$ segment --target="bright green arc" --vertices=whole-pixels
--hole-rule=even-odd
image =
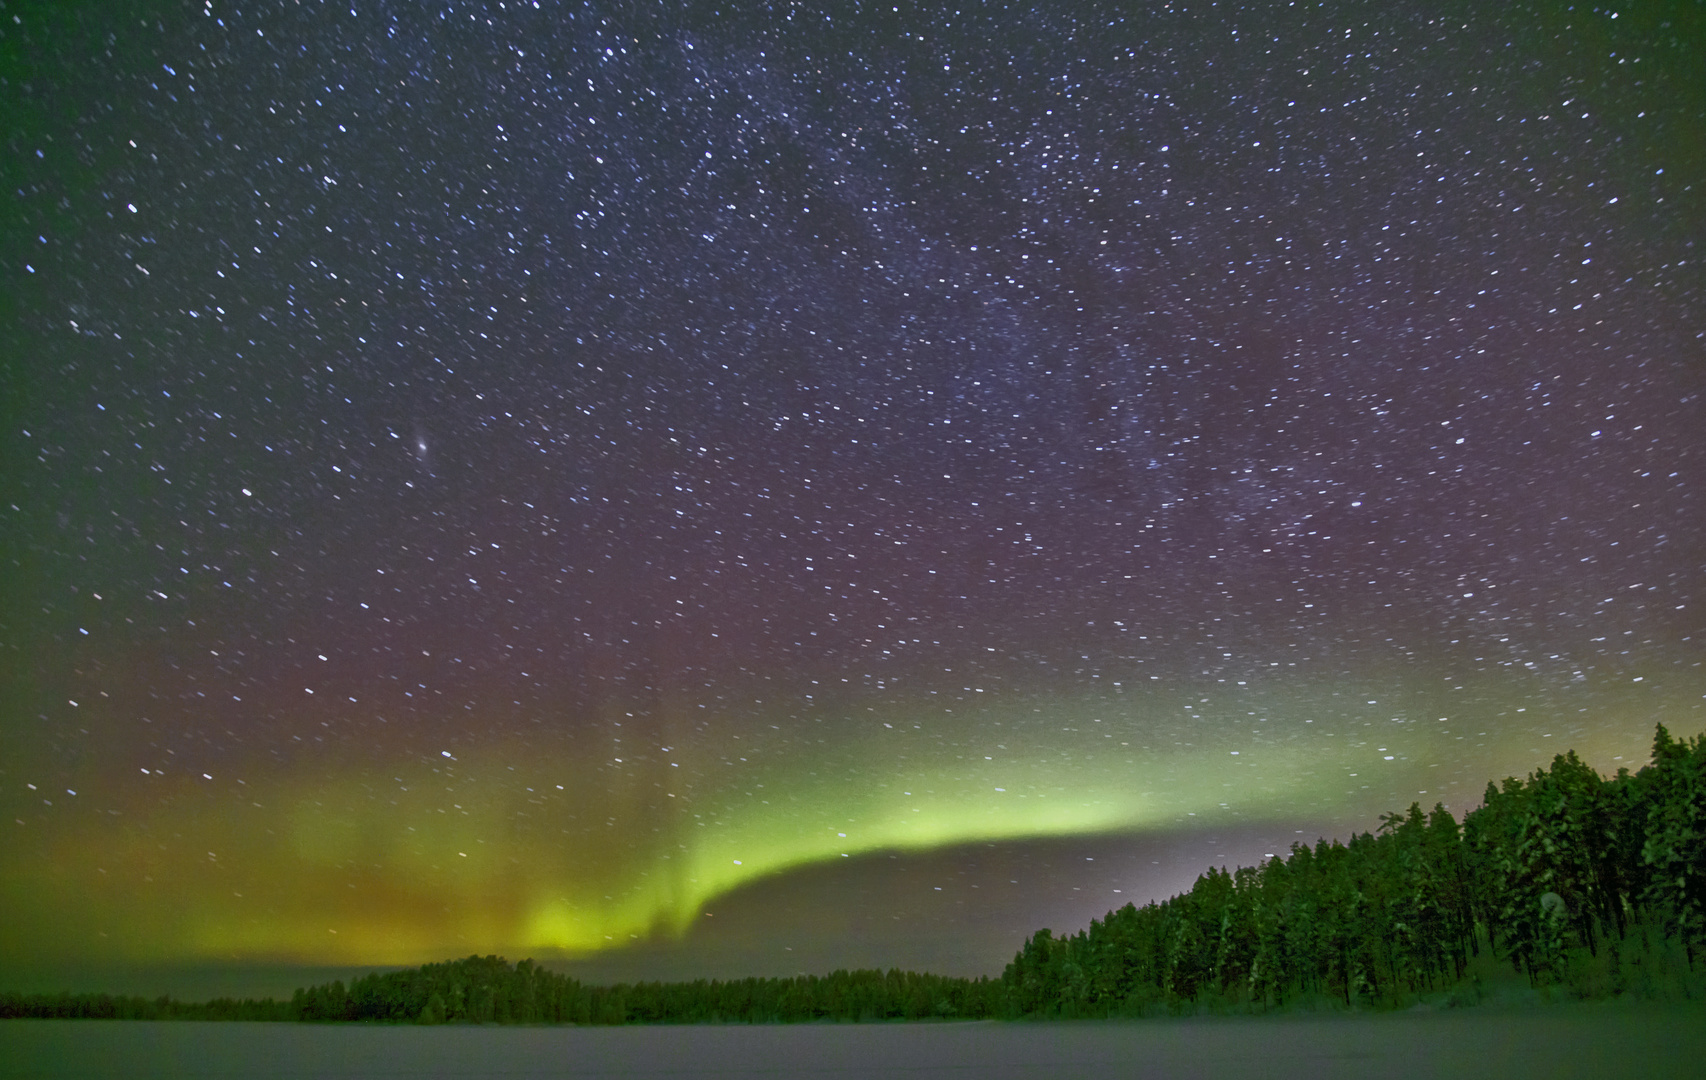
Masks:
[[[579,955],[688,931],[710,900],[731,890],[810,864],[879,852],[1095,833],[1159,833],[1283,821],[1368,828],[1380,811],[1439,800],[1460,813],[1475,802],[1489,777],[1525,773],[1571,745],[1602,770],[1641,757],[1650,734],[1649,708],[1596,722],[1593,736],[1498,727],[1470,710],[1447,719],[1427,692],[1395,693],[1379,707],[1363,708],[1364,694],[1292,694],[1254,687],[1144,696],[983,702],[976,711],[917,706],[832,718],[808,744],[794,728],[746,720],[733,758],[727,741],[672,744],[668,759],[589,761],[589,756],[496,745],[465,753],[454,765],[422,755],[376,768],[300,769],[253,778],[244,808],[191,797],[134,809],[143,824],[91,821],[58,834],[43,861],[0,856],[20,916],[3,947],[14,953],[57,940],[145,959],[212,957],[365,964],[414,963],[472,951]]]

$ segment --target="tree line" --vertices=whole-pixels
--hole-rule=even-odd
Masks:
[[[526,960],[512,966],[496,956],[476,957],[409,970],[365,976],[345,988],[340,982],[298,991],[290,1005],[303,1020],[611,1024],[672,1022],[695,1023],[912,1020],[998,1016],[1006,994],[999,980],[955,978],[897,970],[838,971],[826,976],[658,982],[589,986]]]
[[[1375,832],[1304,846],[1254,868],[1210,869],[1186,893],[1139,908],[1128,904],[1069,937],[1038,930],[998,978],[957,978],[895,970],[836,971],[831,975],[590,986],[533,963],[478,956],[299,989],[290,1001],[221,999],[200,1004],[107,995],[0,995],[0,1017],[580,1024],[777,1022],[1129,1016],[1212,1008],[1276,1008],[1304,1000],[1378,1003],[1461,984],[1472,960],[1488,949],[1538,986],[1574,979],[1583,993],[1618,993],[1618,957],[1636,931],[1679,948],[1688,971],[1706,942],[1706,734],[1677,741],[1659,724],[1649,766],[1605,779],[1570,751],[1526,778],[1488,786],[1483,804],[1459,822],[1441,806],[1385,815]],[[1576,975],[1596,962],[1612,983],[1587,988]]]
[[[1449,987],[1463,979],[1470,960],[1488,948],[1538,985],[1563,983],[1575,968],[1592,968],[1608,949],[1613,982],[1618,952],[1636,926],[1679,945],[1689,971],[1706,938],[1706,737],[1677,741],[1659,724],[1649,766],[1606,779],[1569,751],[1526,778],[1488,786],[1483,804],[1458,823],[1443,807],[1384,815],[1376,832],[1356,834],[1346,843],[1294,844],[1288,856],[1230,873],[1211,869],[1187,893],[1139,908],[1130,904],[1066,938],[1041,929],[1002,974],[1011,1012],[1022,1015],[1107,1016],[1202,1006],[1280,1007],[1299,997],[1376,1002]]]
[[[895,970],[838,971],[826,976],[661,982],[590,986],[526,960],[513,965],[496,956],[472,957],[411,969],[369,974],[346,985],[342,980],[297,990],[289,1001],[222,999],[201,1004],[100,994],[0,994],[0,1018],[207,1020],[536,1024],[739,1023],[912,1020],[1005,1016],[1006,990],[997,978],[965,979]]]
[[[79,1019],[237,1021],[282,1021],[299,1019],[289,1003],[270,999],[241,999],[221,998],[199,1003],[184,1002],[165,996],[150,998],[102,993],[0,993],[0,1019]]]

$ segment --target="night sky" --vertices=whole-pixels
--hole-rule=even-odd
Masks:
[[[1571,747],[1602,771],[1644,764],[1655,720],[1688,735],[1706,728],[1702,606],[1706,473],[1706,69],[1701,5],[1067,3],[1034,5],[373,3],[48,4],[0,3],[0,566],[0,965],[238,963],[397,964],[494,951],[686,976],[878,965],[993,974],[1028,934],[1185,889],[1197,872],[1364,828],[1413,801],[1469,810],[1489,780],[1530,771]]]

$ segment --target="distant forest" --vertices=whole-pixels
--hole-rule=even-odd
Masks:
[[[1508,963],[1531,984],[1583,998],[1660,993],[1656,979],[1690,977],[1706,940],[1706,735],[1678,741],[1660,724],[1648,767],[1603,778],[1571,752],[1555,758],[1550,769],[1487,787],[1484,804],[1459,823],[1442,807],[1384,815],[1375,832],[1303,846],[1256,868],[1210,869],[1187,893],[1140,908],[1128,904],[1069,937],[1038,930],[998,978],[965,979],[898,971],[839,971],[827,976],[588,986],[535,964],[478,956],[298,990],[290,1001],[221,1000],[200,1004],[105,995],[0,995],[0,1017],[50,1017],[578,1024],[851,1021],[1164,1015],[1200,1011],[1259,1011],[1297,1005],[1389,1007],[1433,993],[1454,1004],[1479,1000],[1473,962],[1484,956]]]

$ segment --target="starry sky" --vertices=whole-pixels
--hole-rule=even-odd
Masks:
[[[1570,747],[1602,770],[1644,763],[1654,723],[1701,731],[1706,319],[1698,245],[1706,218],[1706,33],[1699,4],[1220,3],[888,4],[217,3],[0,3],[0,386],[0,964],[407,964],[488,951],[677,977],[873,965],[994,973],[1028,933],[1185,889],[1198,872],[1358,829],[1413,801],[1469,810],[1488,780],[1537,768]]]

